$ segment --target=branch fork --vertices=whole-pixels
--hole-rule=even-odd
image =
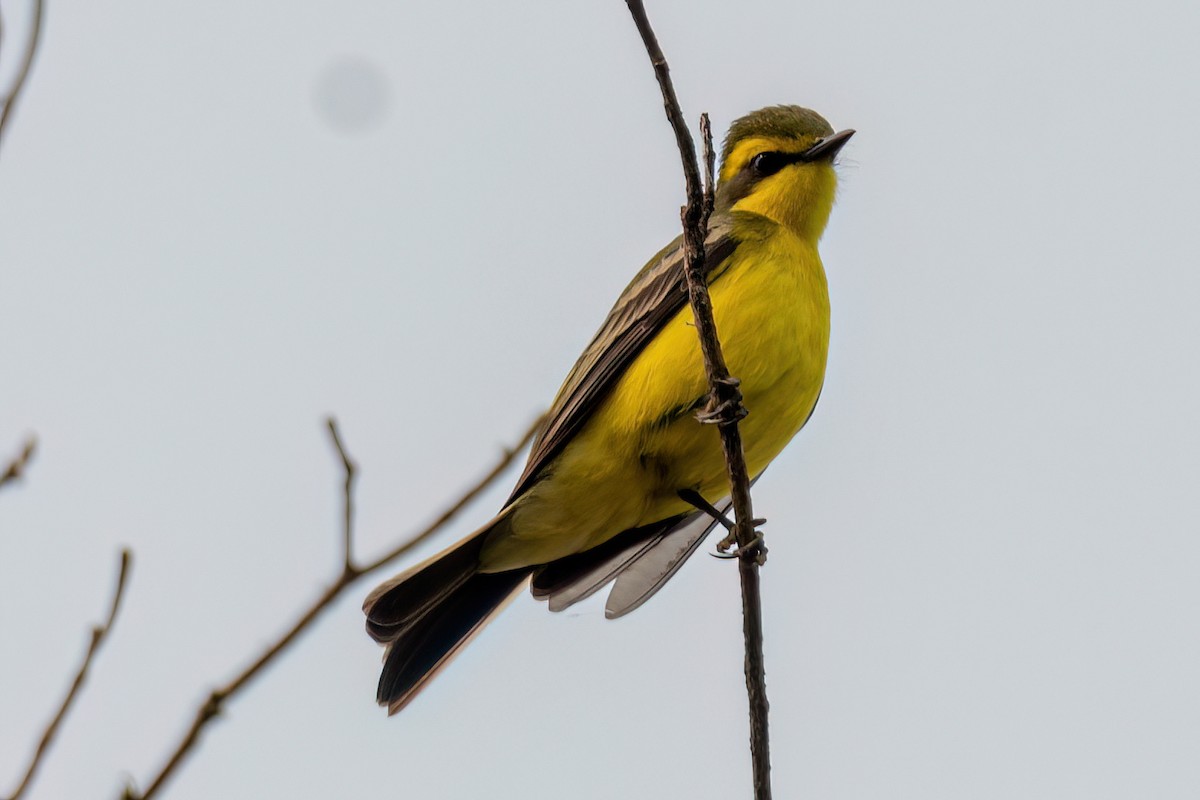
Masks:
[[[761,534],[756,529],[749,489],[750,480],[736,420],[745,416],[739,396],[735,402],[733,392],[740,392],[726,365],[720,347],[705,278],[705,244],[708,220],[714,205],[715,156],[712,147],[711,129],[707,116],[702,114],[700,126],[704,149],[705,183],[702,189],[694,141],[690,135],[669,74],[668,64],[648,19],[642,0],[626,0],[656,75],[667,116],[675,135],[685,177],[688,204],[681,211],[684,228],[685,268],[689,297],[702,349],[711,394],[710,405],[714,417],[708,421],[718,424],[737,522],[726,541],[739,547],[737,554],[741,582],[745,647],[745,674],[750,710],[750,740],[755,800],[771,799],[768,712],[762,644],[762,613],[758,569],[765,555]]]

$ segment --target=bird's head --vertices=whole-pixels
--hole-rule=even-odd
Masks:
[[[837,179],[832,165],[835,157],[855,131],[847,130],[836,133],[825,119],[813,111],[797,106],[781,105],[761,109],[736,120],[731,126],[722,148],[720,173],[716,193],[716,210],[721,211],[749,211],[768,217],[788,227],[804,239],[815,243],[824,231],[834,200]]]

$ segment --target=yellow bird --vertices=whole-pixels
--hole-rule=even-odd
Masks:
[[[613,582],[605,613],[611,619],[637,608],[667,581],[716,524],[706,505],[728,509],[728,487],[718,430],[695,419],[709,395],[699,343],[685,288],[682,238],[675,239],[634,277],[563,383],[534,442],[527,465],[509,499],[495,518],[459,543],[376,588],[364,602],[369,635],[387,647],[376,699],[393,714],[403,708],[526,583],[557,612]],[[773,106],[734,121],[724,143],[714,209],[706,245],[709,286],[717,330],[731,374],[739,378],[748,415],[740,424],[748,470],[757,477],[804,425],[815,408],[823,383],[829,339],[829,299],[818,245],[833,206],[837,181],[832,162],[854,131],[835,132],[819,114],[799,106]]]

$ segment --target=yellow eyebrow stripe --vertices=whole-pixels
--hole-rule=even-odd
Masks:
[[[772,137],[751,137],[740,142],[736,145],[722,165],[719,178],[723,182],[731,180],[746,164],[757,153],[769,151],[788,153],[797,153],[802,152],[811,146],[811,142],[804,142],[791,139],[784,139]]]

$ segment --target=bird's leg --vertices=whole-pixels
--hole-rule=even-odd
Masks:
[[[718,553],[711,553],[715,557],[725,559],[735,559],[755,551],[757,559],[765,560],[766,548],[762,545],[763,537],[757,530],[754,539],[744,547],[740,547],[732,553],[727,552],[736,542],[734,535],[734,523],[729,517],[706,500],[697,491],[690,489],[681,489],[676,493],[681,499],[709,516],[724,527],[728,533],[717,545]],[[756,518],[751,521],[752,527],[757,528],[766,523],[766,518]]]
[[[734,524],[725,514],[706,500],[696,491],[692,489],[681,489],[676,493],[680,498],[697,509],[705,513],[721,525],[728,531],[732,531]]]
[[[742,403],[743,397],[740,387],[740,380],[731,376],[723,379],[719,379],[714,382],[714,391],[710,396],[705,408],[696,414],[696,419],[703,424],[730,424],[747,416],[748,411]]]

